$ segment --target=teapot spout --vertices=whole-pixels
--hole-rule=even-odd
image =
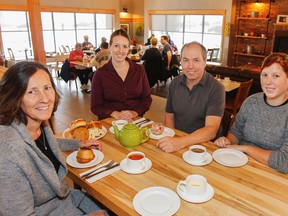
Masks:
[[[113,125],[113,126],[115,137],[118,141],[119,138],[119,130],[117,126],[115,125]]]

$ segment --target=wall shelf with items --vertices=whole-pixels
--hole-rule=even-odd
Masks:
[[[236,17],[236,25],[234,52],[234,66],[241,66],[245,64],[255,64],[255,66],[259,66],[259,60],[267,55],[266,46],[269,39],[269,33],[268,35],[269,28],[269,24],[271,20],[270,16],[271,2],[267,0],[267,4],[262,3],[264,5],[261,10],[257,7],[255,2],[238,1],[240,3],[238,17]],[[246,61],[249,56],[249,62]],[[255,58],[255,62],[254,62],[253,58]]]

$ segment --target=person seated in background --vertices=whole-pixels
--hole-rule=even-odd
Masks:
[[[131,120],[138,116],[143,116],[145,112],[149,110],[152,100],[148,80],[144,68],[127,58],[130,45],[130,39],[126,31],[122,29],[118,29],[112,33],[109,44],[110,46],[111,57],[107,64],[98,69],[94,75],[92,80],[91,97],[91,111],[101,119],[112,117],[116,119],[120,119]]]
[[[65,160],[61,155],[61,150],[66,151],[77,150],[81,147],[90,148],[95,147],[101,150],[101,145],[97,140],[82,141],[71,139],[56,139],[49,125],[48,120],[56,110],[59,102],[60,97],[54,83],[50,72],[45,66],[37,62],[31,61],[22,61],[8,68],[0,82],[0,183],[0,215],[82,215],[90,213],[90,215],[107,215],[106,211],[101,210],[89,197],[87,194],[79,190],[70,189],[68,185],[64,180],[68,172]]]
[[[177,51],[177,47],[173,41],[171,39],[169,35],[167,36],[168,38],[168,43],[169,43],[171,47],[173,52],[176,52]]]
[[[94,66],[98,69],[100,68],[109,61],[110,57],[110,52],[108,48],[109,44],[106,42],[102,42],[100,48],[101,46],[101,50],[96,54],[94,58],[92,58],[91,62],[93,66]]]
[[[212,75],[205,71],[207,52],[204,46],[196,41],[183,45],[181,52],[181,62],[183,74],[174,78],[169,86],[168,94],[164,117],[164,122],[165,126],[186,132],[188,135],[181,137],[165,137],[159,140],[158,141],[156,146],[166,152],[173,152],[185,147],[203,142],[209,141],[216,136],[220,126],[225,107],[225,91],[223,86]]]
[[[162,69],[162,57],[160,52],[158,48],[157,47],[157,38],[153,38],[152,37],[151,42],[152,47],[146,50],[144,54],[141,58],[141,60],[144,60],[143,64],[147,75],[150,87],[150,88],[154,86],[160,79],[160,77]]]
[[[103,42],[107,42],[107,39],[104,37],[102,37],[101,40],[101,44],[100,45],[95,51],[96,55],[101,49],[101,45]]]
[[[263,92],[254,94],[245,100],[236,116],[236,120],[227,136],[218,138],[214,143],[216,146],[240,150],[256,160],[282,173],[288,173],[288,88],[288,55],[283,53],[276,53],[270,55],[265,58],[262,64],[261,69],[260,81]]]
[[[108,48],[108,46],[109,46],[107,42],[102,42],[101,44],[101,48],[100,52],[97,53],[96,56],[91,59],[91,64],[96,67],[96,70],[100,68],[108,62],[110,58],[110,52]],[[92,83],[92,79],[95,72],[91,72],[89,75],[89,78]],[[88,94],[90,91],[91,90],[87,90]]]
[[[73,61],[83,61],[84,54],[82,50],[81,49],[82,47],[80,43],[76,43],[75,48],[74,50],[70,52],[68,59],[68,60],[70,63],[70,71],[74,73],[79,77],[81,84],[81,89],[86,90],[88,89],[88,86],[87,86],[89,79],[88,80],[88,75],[92,72],[91,68],[87,68],[83,66],[76,65],[71,63]]]
[[[84,35],[84,42],[82,44],[82,50],[88,50],[93,49],[93,45],[90,41],[89,43],[89,39],[88,35]]]

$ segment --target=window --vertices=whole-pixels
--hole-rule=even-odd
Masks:
[[[83,36],[88,34],[89,40],[96,47],[100,46],[101,41],[101,37],[106,37],[108,40],[113,30],[113,14],[82,13],[54,12],[41,12],[44,46],[45,52],[60,52],[59,47],[62,45],[72,47],[78,42],[82,43],[84,41]],[[8,48],[12,48],[14,55],[16,59],[26,59],[26,54],[25,50],[31,50],[27,52],[28,58],[33,55],[32,50],[32,44],[29,24],[28,11],[0,11],[0,21],[4,50],[6,58],[9,58]]]
[[[68,46],[73,49],[76,43],[77,42],[82,43],[84,40],[83,36],[88,35],[90,41],[94,46],[99,47],[101,42],[101,38],[105,36],[108,40],[113,30],[113,14],[105,14],[83,13],[72,13],[50,12],[42,12],[41,15],[42,19],[44,42],[46,52],[59,52],[61,46]]]
[[[155,37],[159,38],[163,35],[169,35],[171,39],[177,46],[178,50],[181,50],[183,44],[194,41],[198,41],[206,47],[206,49],[211,48],[221,48],[222,40],[222,30],[224,15],[218,13],[216,14],[205,14],[204,11],[202,15],[197,12],[197,14],[192,14],[192,11],[189,15],[188,11],[187,14],[151,14],[151,33],[156,35]]]
[[[9,57],[8,48],[11,48],[16,59],[24,59],[26,58],[25,54],[25,50],[31,48],[31,41],[29,25],[27,12],[23,11],[1,11],[0,14],[0,22],[3,42],[5,55],[8,60]],[[28,52],[27,51],[27,55],[29,53],[29,55],[33,53]]]

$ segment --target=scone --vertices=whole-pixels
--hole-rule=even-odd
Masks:
[[[88,140],[89,138],[89,132],[87,128],[85,127],[80,127],[76,128],[73,132],[73,136],[75,139],[84,140]]]
[[[90,128],[88,129],[89,133],[89,140],[92,139],[96,139],[101,136],[105,133],[103,129],[95,128]]]
[[[81,147],[78,151],[76,158],[77,158],[77,162],[80,163],[87,163],[93,160],[95,157],[94,153],[92,149],[82,148]]]

